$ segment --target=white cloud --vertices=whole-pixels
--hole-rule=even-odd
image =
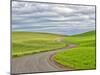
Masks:
[[[28,2],[19,2],[13,1],[12,6],[12,21],[13,27],[14,29],[12,30],[24,31],[22,30],[36,31],[34,30],[39,31],[37,30],[42,31],[50,32],[55,31],[54,29],[56,29],[57,32],[58,30],[59,32],[63,30],[64,31],[70,32],[70,30],[74,29],[79,30],[79,32],[83,30],[84,31],[93,30],[95,27],[95,8],[94,6],[90,6],[74,5],[57,4],[40,3]],[[65,27],[67,29],[65,30]],[[82,30],[80,30],[81,28]]]
[[[57,7],[52,8],[57,12],[60,13],[58,12],[63,12],[70,13],[74,11],[74,10],[70,8],[60,7],[59,6]]]

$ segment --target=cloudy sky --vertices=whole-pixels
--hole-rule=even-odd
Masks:
[[[59,4],[40,3],[32,2],[23,2],[13,1],[12,4],[12,31],[23,31],[27,32],[25,31],[32,32],[41,32],[52,33],[68,35],[72,35],[81,33],[93,30],[95,29],[95,6],[89,6],[75,5]]]

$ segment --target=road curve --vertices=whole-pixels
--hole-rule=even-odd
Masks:
[[[67,50],[68,48],[72,48],[76,46],[72,44],[69,45],[69,46],[62,48],[57,49],[52,51],[44,52],[31,55],[28,55],[16,58],[13,58],[11,62],[12,63],[11,66],[12,70],[11,71],[12,74],[24,73],[28,73],[43,72],[58,71],[70,70],[72,69],[68,68],[67,68],[59,66],[58,64],[51,60],[50,59],[51,56],[58,52],[63,50]]]

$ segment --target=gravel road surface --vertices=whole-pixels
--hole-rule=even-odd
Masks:
[[[67,68],[66,66],[66,68],[61,65],[60,65],[53,61],[51,57],[58,52],[69,49],[70,48],[72,48],[76,46],[72,44],[69,45],[69,46],[62,48],[56,49],[51,51],[39,53],[31,55],[21,56],[23,57],[12,58],[11,64],[12,62],[11,66],[12,70],[11,69],[12,73],[11,71],[12,74],[25,73],[30,73],[41,72],[45,72],[58,71],[62,71],[67,70],[65,71],[70,70],[71,70],[71,68]]]

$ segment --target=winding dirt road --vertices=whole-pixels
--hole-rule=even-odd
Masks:
[[[62,48],[57,49],[52,51],[44,52],[36,54],[23,56],[22,57],[14,58],[12,60],[12,74],[25,73],[31,73],[35,72],[33,73],[38,72],[43,72],[58,71],[71,70],[70,68],[67,68],[59,66],[60,65],[56,63],[52,60],[51,59],[52,55],[53,55],[58,52],[63,50],[67,50],[67,49],[75,47],[75,45],[71,44],[69,46]]]

